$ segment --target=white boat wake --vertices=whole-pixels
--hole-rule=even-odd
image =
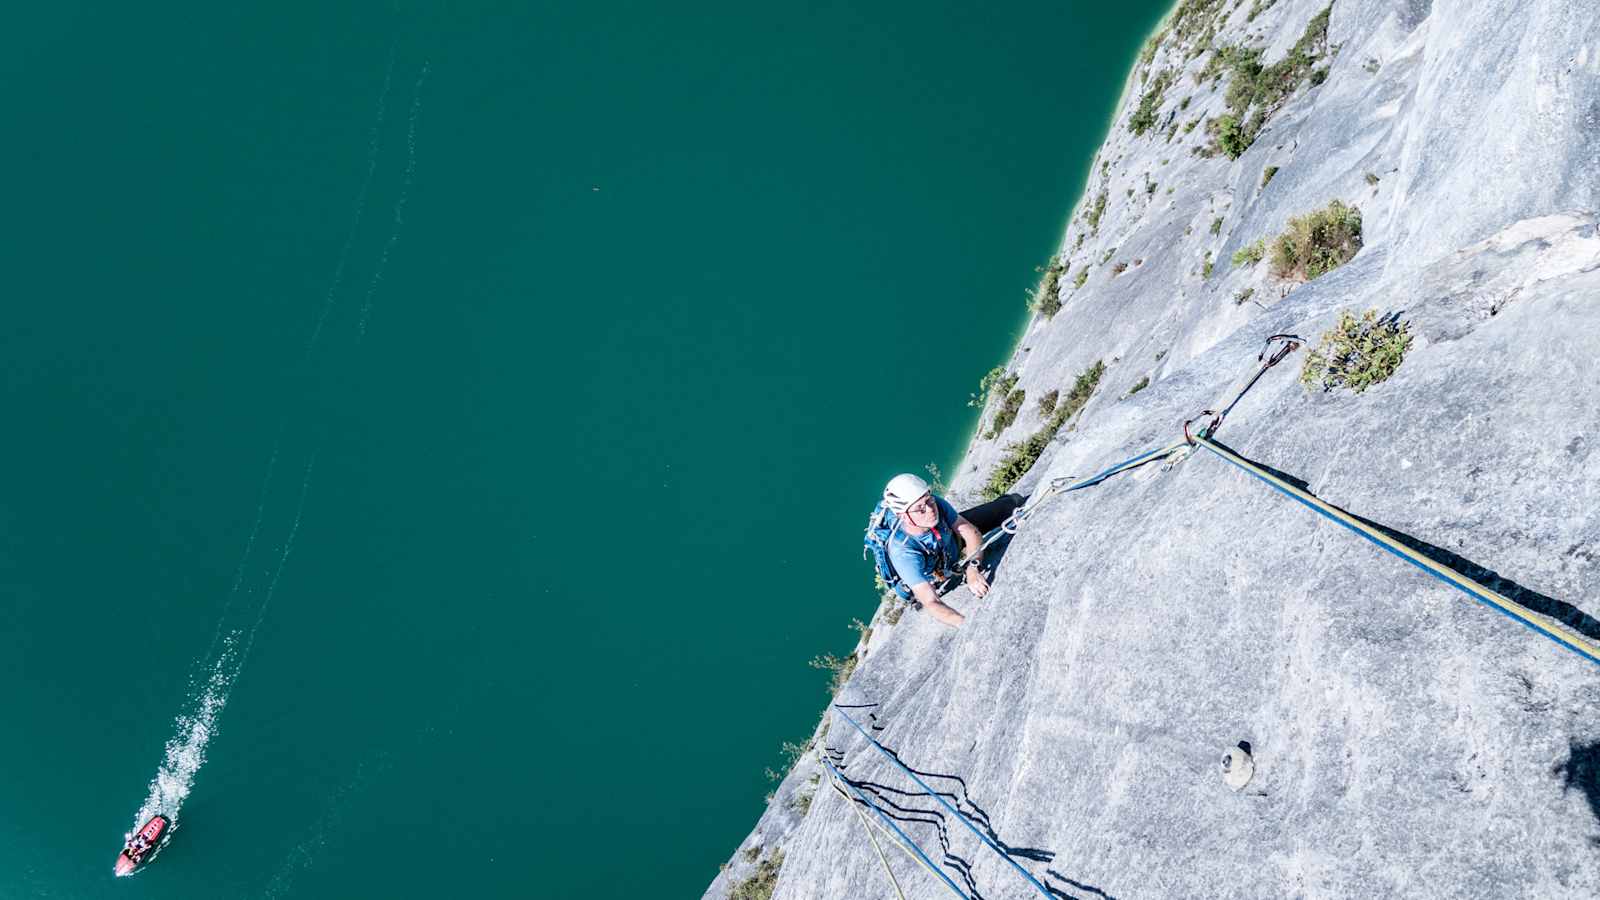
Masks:
[[[306,464],[293,517],[271,569],[249,567],[270,505],[268,501],[283,442],[285,420],[272,446],[251,530],[209,645],[193,666],[182,711],[175,719],[160,762],[129,833],[141,828],[153,815],[164,815],[171,821],[167,836],[177,829],[182,808],[207,757],[208,745],[216,737],[222,712],[246,664],[298,535],[317,453],[313,448]],[[381,148],[380,137],[390,95],[398,41],[390,50],[367,150],[367,165],[356,198],[351,223],[304,351],[308,357],[319,341],[344,278],[348,257],[366,208]],[[416,80],[407,129],[407,159],[390,233],[380,255],[362,304],[355,339],[358,344],[365,332],[373,298],[398,238],[416,164],[416,131],[420,102],[420,91],[429,69],[425,61]]]
[[[306,468],[293,521],[259,605],[253,609],[240,609],[247,618],[254,614],[248,626],[230,630],[220,642],[220,651],[209,650],[204,682],[193,687],[187,709],[175,721],[174,735],[166,743],[162,761],[150,783],[146,798],[135,818],[132,829],[138,829],[153,815],[164,814],[176,829],[183,803],[191,789],[196,775],[205,762],[208,744],[216,734],[219,720],[234,686],[244,667],[292,549],[301,521],[315,461],[314,453]],[[230,605],[237,593],[240,581],[236,579],[234,591],[230,592]],[[247,547],[247,554],[256,536],[253,531]]]

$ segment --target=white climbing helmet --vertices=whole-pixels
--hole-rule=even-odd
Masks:
[[[930,493],[932,489],[925,480],[915,474],[903,473],[891,479],[886,486],[883,493],[883,501],[886,508],[896,513],[903,513],[909,506]]]

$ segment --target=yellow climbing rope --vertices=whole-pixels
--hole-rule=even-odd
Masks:
[[[1527,609],[1494,590],[1481,585],[1462,574],[1429,558],[1304,490],[1278,477],[1212,441],[1207,432],[1192,436],[1195,443],[1293,499],[1365,538],[1381,548],[1409,562],[1433,576],[1593,661],[1600,664],[1600,644],[1563,624]]]
[[[905,895],[899,884],[873,831],[871,824],[862,811],[849,796],[837,783],[830,779],[830,785],[845,801],[855,813],[874,848],[884,871],[888,877],[899,900],[906,900]]]

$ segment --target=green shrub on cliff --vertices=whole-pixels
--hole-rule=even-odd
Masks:
[[[732,886],[729,891],[729,900],[770,900],[776,885],[778,877],[784,861],[784,853],[782,849],[778,849],[758,864],[755,872],[748,878]]]
[[[1086,220],[1093,232],[1097,235],[1099,224],[1107,206],[1108,194],[1103,189],[1097,196],[1086,216]]]
[[[1022,407],[1025,400],[1025,390],[1017,389],[1008,393],[1001,407],[997,412],[987,436],[991,439],[995,438],[1014,422]]]
[[[1248,265],[1253,266],[1261,261],[1265,255],[1265,243],[1263,239],[1258,240],[1237,250],[1232,257],[1232,263],[1234,267]]]
[[[1306,80],[1311,79],[1314,66],[1326,56],[1330,5],[1311,19],[1302,35],[1284,58],[1269,66],[1262,65],[1260,48],[1221,47],[1196,77],[1200,82],[1229,73],[1230,80],[1225,99],[1229,112],[1207,124],[1213,139],[1210,151],[1223,153],[1235,160],[1250,147],[1267,121]]]
[[[1025,440],[1008,446],[1005,455],[992,471],[982,492],[985,499],[994,499],[1008,492],[1030,469],[1065,423],[1080,410],[1093,394],[1105,369],[1103,362],[1098,361],[1077,378],[1067,397],[1058,402],[1049,420],[1037,431]]]
[[[1064,271],[1059,259],[1053,259],[1046,269],[1039,285],[1034,291],[1031,306],[1035,311],[1047,318],[1052,317],[1062,306],[1059,296],[1059,280]]]
[[[1142,97],[1138,107],[1129,120],[1129,128],[1136,135],[1140,135],[1153,126],[1166,89],[1175,77],[1171,69],[1163,69],[1152,79],[1148,89]]]
[[[1287,229],[1275,238],[1272,245],[1272,259],[1273,275],[1298,282],[1311,280],[1349,261],[1362,248],[1362,220],[1359,208],[1347,206],[1335,199],[1326,208],[1289,220]]]
[[[1308,352],[1302,367],[1301,380],[1305,385],[1327,391],[1344,386],[1358,393],[1389,378],[1403,361],[1412,341],[1407,324],[1399,321],[1397,314],[1379,318],[1376,310],[1368,310],[1358,320],[1349,310],[1341,311],[1338,324],[1322,335],[1317,347]]]

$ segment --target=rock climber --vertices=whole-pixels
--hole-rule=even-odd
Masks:
[[[940,589],[957,577],[956,566],[975,598],[984,598],[990,587],[982,556],[983,534],[1000,526],[1025,499],[1013,493],[958,513],[948,501],[934,494],[927,481],[907,472],[893,477],[884,489],[882,502],[875,508],[867,530],[866,543],[876,558],[880,575],[890,588],[944,624],[959,628],[965,617],[940,599]]]

